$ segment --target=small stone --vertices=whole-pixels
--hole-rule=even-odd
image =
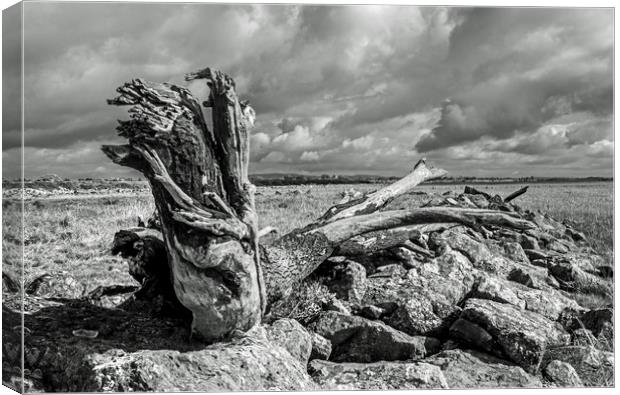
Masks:
[[[330,341],[324,337],[314,332],[309,332],[312,340],[312,350],[310,356],[310,360],[319,359],[324,360],[328,360],[331,354],[332,349],[332,345]]]

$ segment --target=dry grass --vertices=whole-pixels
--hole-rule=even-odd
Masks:
[[[134,197],[93,197],[62,199],[44,199],[25,202],[24,212],[25,244],[23,261],[27,280],[45,272],[59,278],[71,277],[82,285],[71,296],[90,291],[99,285],[110,284],[131,284],[133,280],[126,274],[126,265],[120,258],[111,256],[109,250],[113,235],[118,230],[136,225],[138,214],[146,218],[152,211],[154,206],[150,194],[138,194]],[[532,185],[528,193],[518,199],[517,203],[532,210],[541,210],[560,220],[569,220],[586,233],[594,248],[611,259],[613,252],[613,192],[611,183],[589,183],[585,184],[566,184]],[[323,185],[258,188],[257,206],[261,227],[269,225],[277,228],[284,233],[310,222],[332,205],[340,200],[342,191],[352,188],[362,191],[369,191],[382,187],[378,185],[361,184],[357,185]],[[4,270],[15,272],[21,263],[20,230],[20,203],[3,202],[3,256]],[[429,198],[422,195],[409,195],[393,203],[393,207],[409,207],[422,204]],[[522,186],[519,185],[476,186],[490,193],[504,196]],[[417,190],[432,193],[442,193],[449,190],[462,191],[464,185],[425,185]]]

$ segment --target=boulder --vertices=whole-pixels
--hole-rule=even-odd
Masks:
[[[469,350],[453,349],[440,352],[422,361],[438,366],[442,371],[450,388],[472,389],[489,388],[521,388],[542,387],[542,383],[538,378],[527,373],[520,367],[485,353]]]
[[[418,362],[390,362],[384,361],[372,363],[336,363],[319,360],[312,360],[308,366],[312,377],[323,390],[393,390],[449,388],[443,374],[438,367],[430,364]]]
[[[410,335],[443,336],[461,311],[457,305],[468,293],[474,280],[474,270],[470,262],[463,254],[448,247],[441,255],[419,266],[408,271],[405,277],[375,278],[369,279],[369,285],[364,299],[365,303],[379,306],[385,303],[393,303],[397,306],[393,312],[382,315],[381,319],[389,325]]]
[[[490,334],[500,347],[494,351],[499,357],[505,356],[522,367],[529,372],[536,372],[542,359],[545,349],[549,346],[564,345],[569,342],[570,336],[560,325],[538,314],[525,310],[520,309],[512,305],[489,300],[469,299],[465,302],[460,318],[478,325]],[[469,339],[461,339],[465,341],[472,341]],[[472,344],[481,347],[483,345]]]
[[[177,392],[182,391],[201,392],[258,391],[287,390],[313,390],[317,387],[307,374],[304,366],[286,350],[268,341],[262,328],[257,328],[253,333],[238,340],[228,343],[218,343],[198,351],[183,352],[170,350],[143,350],[135,352],[127,352],[117,349],[87,355],[80,359],[67,360],[66,370],[67,386],[63,390],[74,392],[110,392],[138,391]]]
[[[583,387],[583,383],[574,368],[568,363],[557,360],[553,360],[544,368],[544,373],[547,378],[560,387]]]
[[[570,364],[575,370],[585,386],[614,386],[614,357],[613,353],[599,350],[591,346],[580,346],[571,346],[551,347],[546,350],[541,366],[546,366],[550,363],[555,360]]]
[[[590,273],[581,268],[579,264],[572,260],[566,258],[561,260],[557,260],[549,264],[549,271],[560,283],[562,289],[572,292],[577,291],[587,293],[593,293],[601,295],[605,295],[612,294],[612,287],[609,281],[607,281],[596,275]]]
[[[266,328],[267,338],[273,343],[285,349],[304,366],[306,365],[310,356],[313,347],[312,337],[302,325],[293,319],[284,318],[276,321]]]
[[[312,348],[310,356],[310,360],[317,359],[328,360],[331,354],[332,349],[332,345],[330,341],[322,336],[314,332],[310,332],[311,337],[312,341]]]
[[[319,316],[318,320],[310,325],[310,329],[331,341],[332,347],[331,360],[338,362],[365,362],[420,359],[438,350],[440,345],[439,341],[433,338],[418,336],[411,336],[390,327],[379,321],[371,321],[358,316],[349,316],[334,312],[324,312]]]
[[[463,227],[456,227],[443,232],[440,236],[452,249],[461,253],[470,261],[474,263],[485,261],[492,258],[492,254],[488,247],[484,244],[475,240],[464,232]]]
[[[554,289],[550,288],[543,290],[530,288],[519,283],[502,279],[497,277],[483,276],[478,278],[472,289],[471,296],[475,298],[492,300],[498,302],[511,304],[520,308],[540,314],[547,318],[554,320],[558,319],[561,313],[567,309],[580,310],[581,308],[576,302]]]

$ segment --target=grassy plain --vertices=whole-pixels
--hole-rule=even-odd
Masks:
[[[155,207],[149,193],[137,193],[131,196],[102,196],[93,195],[56,199],[52,197],[26,201],[24,205],[24,253],[23,258],[26,281],[44,273],[52,275],[55,285],[50,296],[77,298],[101,285],[120,284],[133,284],[133,280],[126,272],[126,263],[120,258],[112,256],[109,251],[114,233],[121,229],[136,226],[138,216],[148,217]],[[613,255],[613,184],[608,182],[596,183],[554,184],[533,184],[525,195],[518,198],[515,202],[525,208],[544,211],[556,219],[569,221],[584,232],[595,249],[610,259]],[[258,187],[256,201],[261,226],[275,226],[282,234],[310,222],[341,199],[343,191],[353,188],[363,192],[375,190],[382,185],[359,184],[355,185],[310,185],[279,187]],[[20,242],[20,202],[3,199],[3,270],[17,274],[22,261]],[[428,195],[412,194],[401,198],[390,204],[392,208],[419,206],[430,199]],[[506,195],[522,186],[517,184],[472,185],[491,194]],[[465,185],[423,185],[416,189],[421,192],[440,194],[449,190],[461,192]]]

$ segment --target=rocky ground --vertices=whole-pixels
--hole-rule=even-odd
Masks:
[[[92,299],[64,299],[40,297],[35,291],[26,297],[23,328],[18,312],[22,301],[3,280],[3,383],[20,387],[20,331],[24,329],[24,385],[28,391],[229,391],[258,390],[470,388],[613,386],[613,306],[590,307],[584,300],[584,295],[597,295],[603,300],[611,300],[613,267],[590,248],[582,233],[541,213],[525,211],[501,199],[470,190],[468,194],[433,195],[427,206],[452,206],[501,210],[536,224],[536,229],[517,231],[481,224],[436,227],[406,245],[370,255],[334,255],[298,288],[306,299],[310,288],[317,287],[328,291],[311,295],[311,304],[298,295],[273,306],[263,324],[226,342],[206,345],[190,338],[188,324],[183,319],[145,313],[146,309],[117,307],[123,297]]]

